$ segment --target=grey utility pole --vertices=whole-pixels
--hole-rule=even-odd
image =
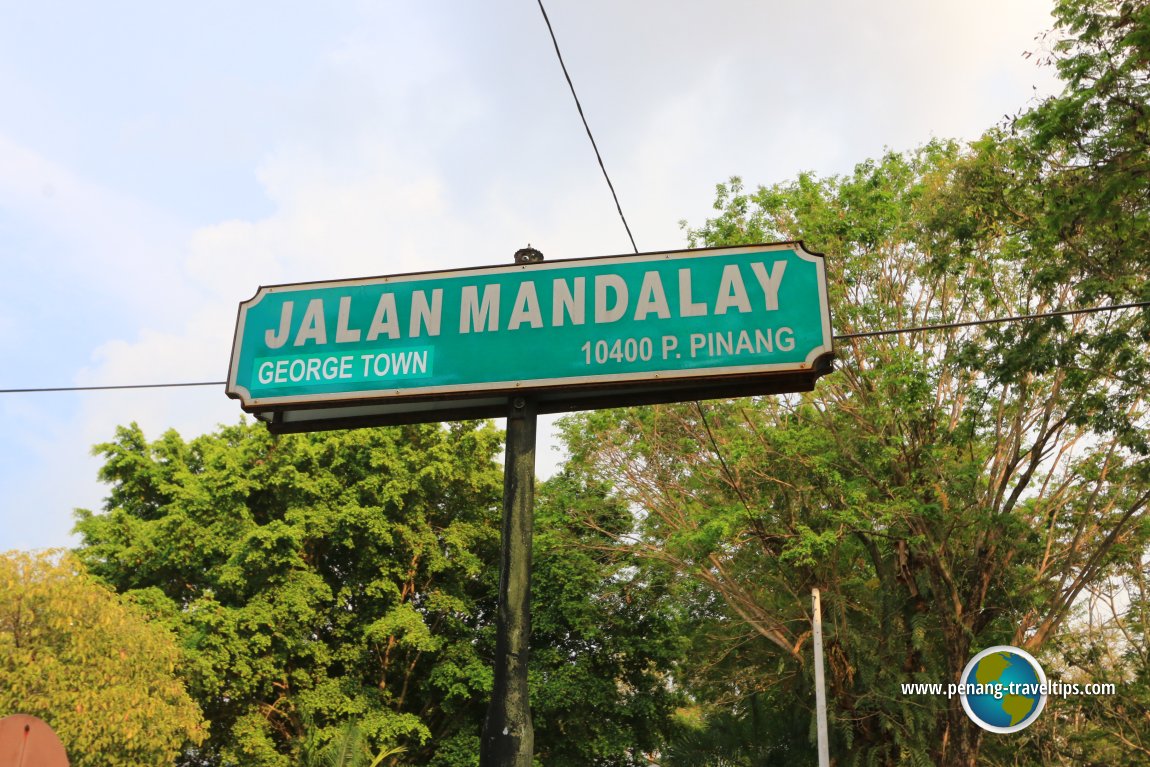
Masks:
[[[813,614],[813,634],[816,705],[817,740],[819,767],[829,767],[829,746],[823,657],[821,607],[820,592],[818,588],[812,588]]]

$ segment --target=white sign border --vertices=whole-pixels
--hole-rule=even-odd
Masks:
[[[296,405],[315,405],[375,401],[423,400],[489,392],[528,392],[540,389],[554,389],[566,386],[582,388],[620,383],[626,385],[644,382],[673,381],[762,374],[799,373],[810,371],[818,358],[834,353],[824,255],[807,251],[801,240],[776,243],[567,259],[526,264],[500,265],[451,270],[265,286],[261,286],[253,297],[240,303],[226,388],[227,396],[239,400],[244,410],[261,411]],[[771,251],[788,251],[816,266],[817,289],[826,308],[822,315],[822,343],[811,350],[803,362],[696,368],[658,372],[618,373],[544,379],[512,380],[459,385],[442,385],[396,389],[374,389],[337,393],[321,393],[283,397],[253,398],[247,388],[236,381],[247,311],[271,293],[429,280],[518,271],[538,272],[606,261],[622,264],[686,258],[730,256]]]

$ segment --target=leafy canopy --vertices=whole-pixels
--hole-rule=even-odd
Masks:
[[[269,766],[389,753],[387,764],[474,765],[492,683],[495,605],[498,581],[502,435],[488,422],[273,436],[261,425],[237,424],[186,442],[173,431],[150,443],[136,425],[119,429],[115,440],[96,448],[106,458],[101,476],[112,485],[105,513],[81,513],[79,555],[99,577],[147,606],[180,636],[188,657],[184,677],[212,725],[210,740],[185,754],[184,765]],[[538,755],[546,765],[643,765],[662,739],[678,699],[666,680],[682,648],[659,592],[638,588],[628,557],[609,538],[569,525],[569,509],[584,509],[607,524],[625,514],[595,489],[559,478],[541,486],[537,510],[533,604],[534,631],[530,678]]]
[[[49,723],[58,734],[74,767],[137,767],[142,764],[170,764],[187,744],[194,745],[205,739],[207,726],[177,673],[182,658],[176,640],[163,627],[149,622],[141,609],[94,581],[71,555],[62,552],[30,553],[8,552],[0,556],[0,717],[16,713],[32,714]]]

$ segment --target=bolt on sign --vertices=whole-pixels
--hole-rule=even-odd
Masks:
[[[817,378],[830,371],[833,347],[823,256],[806,251],[799,242],[591,258],[264,287],[240,306],[226,393],[278,433],[366,425],[505,415],[507,396],[532,396],[542,413],[680,400],[810,390]]]

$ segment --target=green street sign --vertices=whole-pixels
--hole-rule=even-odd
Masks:
[[[226,393],[281,432],[352,425],[502,414],[508,396],[532,395],[543,412],[712,396],[805,390],[830,369],[833,347],[823,258],[796,242],[558,261],[266,287],[240,306]]]

